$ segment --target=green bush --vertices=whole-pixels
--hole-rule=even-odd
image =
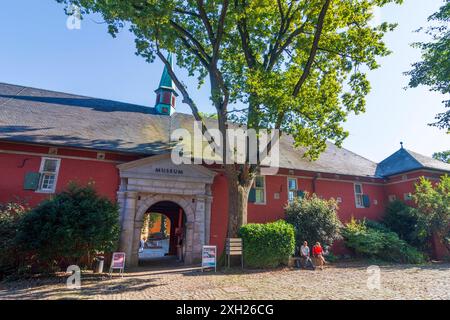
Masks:
[[[34,257],[34,262],[46,268],[51,269],[57,265],[80,264],[82,258],[87,258],[88,263],[93,255],[100,252],[108,252],[116,249],[119,233],[119,221],[118,206],[108,199],[98,195],[92,185],[83,187],[72,184],[66,190],[43,202],[22,219],[16,239],[17,243],[24,251],[31,252]]]
[[[428,250],[429,238],[429,233],[427,229],[425,220],[422,218],[417,209],[406,205],[406,204],[401,201],[397,200],[392,202],[387,206],[385,215],[383,219],[383,223],[387,228],[396,233],[397,233],[400,238],[416,248],[423,250]]]
[[[343,230],[343,234],[346,246],[351,249],[356,253],[365,257],[381,259],[382,260],[400,263],[420,264],[426,261],[425,256],[418,250],[399,238],[397,234],[383,227],[382,225],[371,222],[367,223],[365,220],[359,221],[353,219],[348,223],[346,224]]]
[[[295,226],[296,234],[297,246],[301,246],[305,240],[312,244],[318,241],[323,245],[332,245],[334,241],[341,238],[341,232],[342,224],[337,215],[337,202],[333,199],[327,200],[319,198],[314,194],[310,196],[307,192],[303,198],[297,198],[285,208],[286,221]]]
[[[27,211],[27,207],[16,203],[9,203],[5,205],[0,205],[0,279],[7,275],[15,272],[20,264],[22,255],[18,250],[14,240],[16,236],[17,230],[21,220]]]
[[[449,239],[450,233],[450,176],[445,175],[440,177],[440,181],[438,183],[434,183],[428,179],[421,177],[419,182],[415,186],[415,192],[413,196],[417,209],[422,220],[423,220],[429,235],[433,237],[437,237],[450,253],[450,243]]]
[[[244,262],[246,266],[260,268],[265,268],[276,267],[280,265],[286,265],[290,256],[294,253],[295,247],[295,234],[294,227],[283,220],[280,220],[272,223],[262,224],[249,224],[242,226],[239,233],[243,240],[244,252]]]

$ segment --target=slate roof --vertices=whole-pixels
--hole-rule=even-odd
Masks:
[[[429,169],[442,171],[446,172],[450,172],[450,164],[445,163],[441,161],[431,158],[403,148],[402,148],[378,164],[376,174],[380,176],[389,176],[414,170],[421,169]]]
[[[172,130],[178,128],[185,128],[192,132],[192,123],[194,119],[191,115],[179,113],[169,116],[156,114],[154,108],[126,103],[8,84],[0,83],[0,139],[4,140],[94,149],[148,155],[164,153],[170,149],[169,137]],[[343,148],[339,148],[328,142],[328,148],[315,162],[303,158],[304,149],[294,149],[292,136],[283,135],[280,142],[280,167],[284,168],[355,176],[380,177],[376,163]],[[216,121],[211,119],[207,124],[210,128],[217,127]]]

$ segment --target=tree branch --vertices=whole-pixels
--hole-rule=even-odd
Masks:
[[[204,66],[208,68],[211,61],[211,57],[209,56],[201,43],[189,32],[173,20],[170,20],[170,24],[180,33],[194,44],[200,54],[201,54],[204,61],[207,61],[207,64]]]
[[[201,19],[201,18],[200,14],[199,14],[195,12],[186,10],[179,8],[175,8],[174,11],[176,13],[189,15],[197,18]]]
[[[239,19],[237,25],[241,40],[242,48],[243,48],[245,57],[249,68],[254,68],[256,65],[256,58],[255,58],[250,45],[250,39],[245,18],[246,17]],[[239,0],[235,0],[234,3],[235,7],[239,10],[238,8],[239,6]],[[241,9],[245,11],[246,3],[245,5],[245,0],[243,0],[243,5]]]
[[[330,4],[331,0],[325,0],[324,4],[319,15],[318,22],[311,49],[309,57],[302,74],[293,91],[293,96],[296,97],[309,74],[315,57],[317,52],[318,47],[323,28],[325,17]]]
[[[204,7],[204,3],[203,0],[197,0],[197,5],[200,15],[200,16],[207,31],[207,33],[211,43],[213,44],[215,40],[214,32],[211,24],[207,16],[207,14]]]
[[[229,2],[230,1],[226,0],[224,2],[223,0],[222,8],[218,24],[216,35],[216,37],[213,44],[213,61],[217,61],[219,54],[220,45],[222,40],[222,38],[224,31],[224,25],[227,12],[228,8]]]

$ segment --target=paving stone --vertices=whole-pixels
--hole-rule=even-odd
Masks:
[[[173,270],[153,270],[137,269],[131,273],[127,273],[123,278],[119,276],[110,277],[93,275],[88,273],[82,275],[82,286],[81,290],[69,289],[65,285],[67,277],[63,276],[42,279],[40,278],[0,283],[0,299],[93,299],[97,300],[130,299],[182,299],[186,300],[199,299],[324,299],[450,299],[450,264],[434,264],[419,266],[397,265],[380,265],[380,289],[369,290],[367,286],[367,263],[342,263],[329,266],[322,271],[314,271],[293,269],[229,271],[213,273],[184,268]]]

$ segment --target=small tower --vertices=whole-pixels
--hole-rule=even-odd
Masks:
[[[167,115],[172,115],[175,111],[175,106],[176,98],[178,95],[175,90],[174,84],[170,76],[166,66],[165,65],[159,85],[158,89],[155,91],[156,95],[156,99],[155,108],[158,114]],[[167,59],[172,66],[172,56],[169,52]]]

